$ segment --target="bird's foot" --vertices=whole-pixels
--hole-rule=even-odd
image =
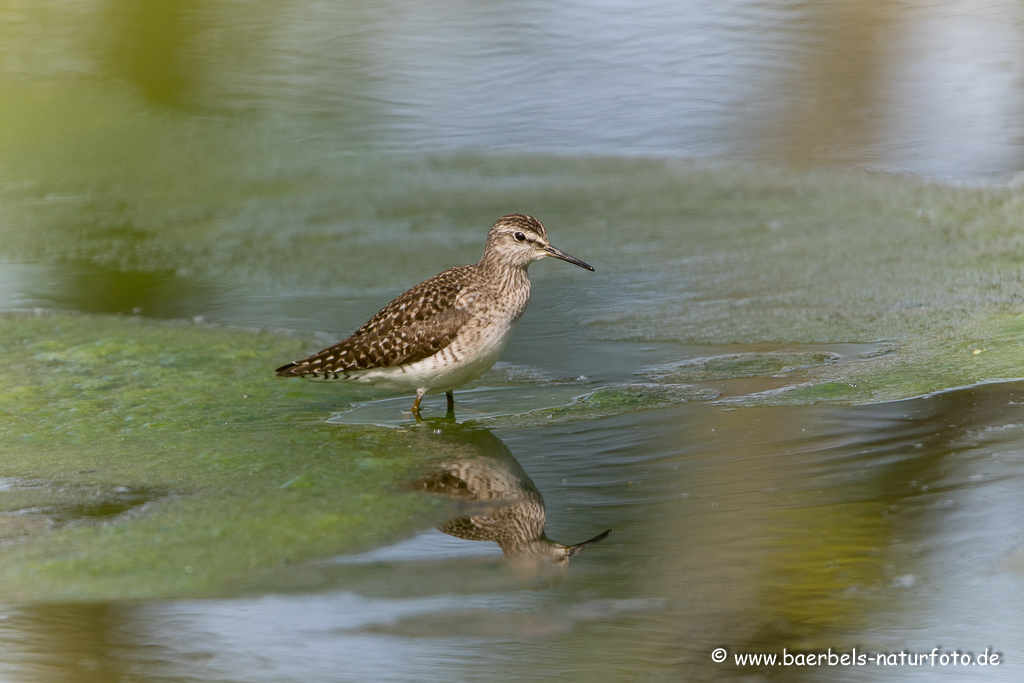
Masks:
[[[411,409],[411,412],[418,424],[423,422],[422,418],[420,414],[420,404],[425,392],[424,390],[418,390]]]

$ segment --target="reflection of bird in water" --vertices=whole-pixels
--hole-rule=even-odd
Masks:
[[[606,539],[611,529],[583,543],[567,546],[548,538],[545,533],[546,513],[542,495],[511,453],[503,443],[488,432],[481,430],[476,433],[497,443],[500,447],[487,449],[487,454],[474,454],[441,463],[418,484],[423,491],[442,495],[458,502],[460,512],[466,514],[439,527],[442,532],[462,539],[497,542],[506,557],[524,557],[564,563],[587,547]]]

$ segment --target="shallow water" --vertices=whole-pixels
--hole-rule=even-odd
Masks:
[[[591,421],[493,432],[437,422],[430,425],[453,443],[472,444],[468,458],[514,457],[544,496],[550,537],[576,543],[609,526],[613,535],[540,580],[529,567],[508,568],[493,543],[459,540],[429,529],[391,547],[298,569],[318,590],[232,600],[197,600],[8,608],[1,639],[13,680],[106,680],[135,676],[149,680],[477,680],[504,670],[504,678],[531,679],[556,671],[614,681],[640,673],[653,680],[749,680],[793,680],[793,669],[713,664],[710,651],[721,646],[734,653],[851,652],[983,651],[987,647],[1003,655],[1005,663],[985,673],[994,680],[1015,680],[1021,673],[1016,644],[1024,633],[1018,602],[1024,510],[1016,493],[1023,476],[1024,386],[994,384],[907,401],[854,408],[789,407],[739,408],[697,404]],[[806,668],[798,674],[811,680],[893,680],[894,671],[871,666]],[[935,675],[933,671],[903,667],[895,675],[902,680]]]
[[[1021,680],[1024,385],[1024,357],[1023,196],[1008,178],[1022,168],[1020,9],[1015,3],[749,2],[536,3],[532,0],[448,8],[390,3],[22,2],[0,6],[0,542],[0,679],[14,681],[681,680]],[[271,369],[348,333],[402,289],[448,266],[475,261],[488,224],[510,210],[537,214],[558,246],[598,267],[592,274],[555,261],[533,265],[534,298],[499,367],[457,394],[457,424],[442,418],[444,398],[428,397],[421,427],[405,412],[412,399],[358,387],[274,379]],[[738,666],[735,655],[854,651],[863,653],[996,652],[998,666]],[[496,520],[491,540],[468,540],[457,521],[476,514]],[[567,560],[563,551],[609,529],[612,535]],[[968,183],[946,184],[864,170],[919,173]]]

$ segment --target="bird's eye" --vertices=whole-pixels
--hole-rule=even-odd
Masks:
[[[515,240],[519,242],[522,242],[526,240],[526,235],[522,232],[515,232],[514,235]]]

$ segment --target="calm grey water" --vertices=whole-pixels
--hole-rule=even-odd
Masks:
[[[451,242],[387,251],[386,244],[437,222],[436,192],[418,177],[402,183],[412,230],[366,208],[359,246],[381,261],[354,258],[332,285],[313,286],[301,265],[272,258],[292,234],[316,235],[348,208],[325,203],[321,177],[340,186],[348,151],[387,160],[369,170],[390,181],[402,173],[402,154],[467,148],[500,159],[508,151],[777,162],[861,167],[977,181],[1019,172],[1024,164],[1024,55],[1020,4],[1009,2],[670,2],[334,3],[62,2],[6,2],[0,10],[0,175],[9,233],[56,227],[68,239],[0,257],[0,307],[127,313],[336,334],[353,329],[397,291],[393,283],[450,250],[477,253],[461,234],[441,232]],[[611,528],[614,532],[541,586],[502,560],[497,546],[420,529],[400,544],[306,568],[318,589],[237,599],[5,606],[0,621],[0,678],[12,681],[119,681],[614,680],[1021,680],[1024,450],[1024,388],[1008,382],[887,404],[856,407],[749,408],[706,402],[584,421],[493,431],[437,423],[441,438],[473,442],[480,458],[514,458],[545,499],[548,536],[568,545]],[[523,367],[600,386],[632,379],[643,366],[744,349],[601,341],[581,329],[586,281],[540,271],[537,296],[504,358]],[[850,650],[872,653],[995,650],[1004,664],[990,667],[739,667],[734,654]],[[257,273],[241,287],[193,231],[243,233],[252,228],[239,269]],[[467,394],[467,409],[526,411],[536,395],[519,387]],[[396,403],[381,400],[324,419],[334,423],[394,421]],[[627,309],[674,274],[655,262],[614,305]],[[519,189],[513,176],[493,178],[489,202],[514,205]],[[168,264],[132,260],[158,238],[179,258]],[[775,386],[763,376],[713,386],[741,396]],[[858,341],[813,349],[850,355],[874,350],[881,340]],[[455,185],[480,171],[469,162],[440,180]],[[725,664],[711,661],[717,647],[729,651]]]
[[[0,74],[18,101],[27,91],[63,91],[72,98],[97,93],[124,107],[137,97],[158,110],[242,120],[255,117],[304,137],[353,148],[432,149],[458,147],[533,149],[574,154],[599,153],[837,163],[958,178],[983,177],[1021,170],[1024,94],[1020,6],[1008,1],[875,2],[765,0],[600,2],[515,0],[496,4],[418,5],[402,2],[251,2],[244,10],[230,3],[70,2],[6,2],[1,29]],[[8,114],[8,133],[30,140],[41,131],[16,105]],[[79,118],[96,103],[80,101]]]

